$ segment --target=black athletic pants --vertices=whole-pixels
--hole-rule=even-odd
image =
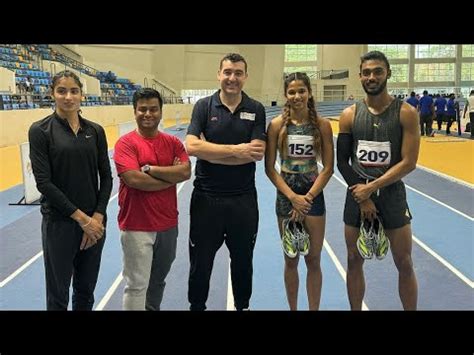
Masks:
[[[105,233],[98,243],[85,250],[79,250],[83,235],[83,231],[77,222],[71,219],[54,219],[44,214],[42,224],[42,237],[46,282],[46,294],[47,310],[67,310],[69,299],[69,290],[72,277],[73,281],[72,310],[92,310],[94,302],[94,291],[98,276],[102,251],[105,240]]]
[[[258,208],[256,192],[233,196],[212,196],[194,189],[191,200],[190,213],[190,234],[189,243],[190,265],[188,297],[191,310],[205,310],[209,291],[209,284],[215,256],[221,245],[225,242],[230,254],[231,264],[231,276],[234,300],[234,304],[237,310],[248,308],[252,290],[252,282],[253,268],[252,261],[258,226]]]
[[[470,120],[470,137],[473,138],[474,138],[474,112],[470,112],[469,114]]]
[[[420,120],[421,136],[425,135],[426,132],[426,136],[430,136],[432,132],[432,128],[433,118],[431,112],[430,114],[420,115]],[[426,126],[426,130],[425,128]]]

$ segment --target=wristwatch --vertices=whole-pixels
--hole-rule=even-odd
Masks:
[[[142,166],[141,171],[145,173],[149,173],[150,169],[151,171],[151,166],[149,164],[145,164],[147,165]]]

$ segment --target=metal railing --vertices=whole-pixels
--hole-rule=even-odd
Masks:
[[[70,68],[78,70],[82,73],[96,77],[99,71],[98,70],[80,62],[65,55],[61,53],[51,50],[48,56],[44,59],[53,61],[57,61],[65,65],[66,70],[68,65]]]
[[[25,93],[13,94],[5,92],[0,93],[0,110],[21,110],[26,109],[49,108],[54,107],[54,100],[49,93],[38,94],[30,93]],[[124,105],[132,105],[133,100],[133,96],[120,96],[110,95],[108,92],[100,96],[88,95],[84,96],[80,105],[84,107],[93,106]],[[163,104],[185,104],[183,98],[176,96],[163,96]]]
[[[308,77],[313,80],[327,80],[344,79],[349,77],[349,70],[347,69],[340,69],[336,70],[323,70],[307,72]],[[291,73],[284,72],[284,78]]]

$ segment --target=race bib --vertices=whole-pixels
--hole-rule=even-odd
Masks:
[[[368,141],[364,140],[359,140],[358,143],[356,155],[359,161],[362,166],[389,166],[391,159],[391,144],[389,141],[383,142]]]
[[[311,158],[315,157],[314,144],[314,140],[313,136],[301,135],[288,135],[288,156],[294,158]]]

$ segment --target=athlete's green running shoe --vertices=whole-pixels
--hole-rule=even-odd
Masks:
[[[374,252],[377,259],[380,260],[384,259],[387,254],[390,247],[390,242],[386,235],[382,224],[380,220],[376,218],[373,223],[373,229],[375,241],[375,248]]]
[[[294,222],[295,226],[295,234],[297,241],[297,245],[300,255],[304,256],[308,255],[310,246],[310,240],[308,232],[305,229],[302,223],[300,222]]]
[[[296,239],[294,233],[294,229],[293,222],[288,219],[284,219],[282,222],[282,228],[283,232],[282,241],[282,247],[285,254],[290,258],[294,258],[297,256],[298,252]]]
[[[372,231],[372,224],[367,220],[362,220],[359,232],[359,236],[356,245],[359,252],[362,258],[367,259],[372,259],[374,252],[374,248],[375,240]]]

